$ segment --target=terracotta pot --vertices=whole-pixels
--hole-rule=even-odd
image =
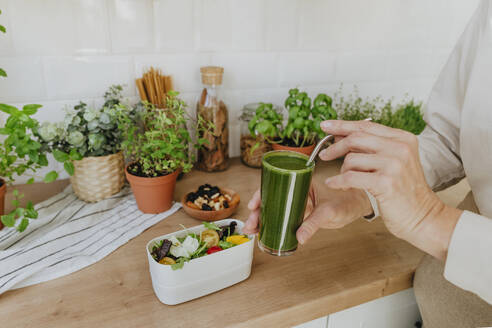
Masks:
[[[138,208],[144,213],[155,214],[163,212],[171,208],[173,199],[177,176],[181,170],[178,170],[165,176],[149,178],[136,176],[128,172],[128,167],[131,163],[126,166],[125,171],[126,177],[130,184],[137,203]]]
[[[310,156],[314,149],[316,145],[314,144],[309,146],[301,147],[293,147],[285,146],[278,144],[274,144],[276,143],[272,144],[273,150],[286,150],[295,152],[307,155],[308,156]]]
[[[4,214],[4,205],[6,190],[6,184],[4,180],[2,179],[0,179],[0,183],[2,184],[0,188],[0,216]],[[0,219],[0,231],[4,226]]]

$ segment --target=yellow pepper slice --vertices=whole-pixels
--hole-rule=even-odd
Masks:
[[[162,258],[159,262],[160,264],[169,265],[176,264],[175,260],[169,257],[166,257]]]
[[[251,240],[250,239],[242,235],[233,235],[226,238],[226,241],[236,245],[239,245],[247,242]]]

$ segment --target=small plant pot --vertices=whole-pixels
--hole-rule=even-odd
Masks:
[[[105,156],[87,157],[77,161],[73,161],[75,170],[74,175],[70,177],[71,183],[75,194],[81,199],[87,202],[96,202],[109,197],[120,191],[124,185],[125,181],[124,170],[124,159],[122,153],[118,153]]]
[[[307,155],[308,156],[310,156],[314,149],[316,145],[314,144],[313,144],[309,146],[301,147],[294,147],[286,146],[274,143],[273,145],[272,143],[273,150],[286,150],[295,152]]]
[[[4,180],[2,179],[0,179],[0,185],[1,183],[0,192],[0,216],[4,214],[4,206],[6,190],[6,184]],[[0,219],[0,230],[2,230],[4,226],[3,225],[3,224]]]
[[[139,209],[142,213],[155,214],[163,212],[171,208],[173,200],[174,192],[177,178],[181,170],[177,170],[167,175],[158,177],[139,177],[128,172],[128,168],[131,163],[126,166],[125,171],[126,177],[130,184]]]

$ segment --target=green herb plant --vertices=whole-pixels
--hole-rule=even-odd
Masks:
[[[39,129],[39,139],[45,149],[51,152],[57,161],[63,163],[65,171],[72,176],[74,172],[73,160],[80,160],[85,157],[94,156],[105,156],[119,152],[122,139],[121,132],[118,128],[117,123],[118,111],[126,111],[128,117],[134,117],[134,109],[130,106],[120,106],[123,102],[123,87],[120,85],[113,85],[108,89],[104,95],[105,102],[101,108],[93,108],[82,102],[72,108],[65,108],[64,121],[55,123],[49,122],[43,122]]]
[[[31,184],[35,181],[35,174],[37,170],[48,165],[46,151],[42,149],[42,145],[37,141],[35,136],[39,127],[38,121],[32,117],[42,105],[33,104],[25,105],[21,111],[15,107],[5,104],[0,104],[0,111],[8,115],[5,126],[0,129],[0,135],[6,136],[0,144],[0,176],[7,185],[12,185],[16,176],[25,175],[31,176],[26,183]],[[20,232],[24,231],[27,227],[29,223],[29,219],[36,219],[38,214],[34,207],[32,202],[28,201],[26,206],[22,208],[20,200],[24,197],[18,190],[14,190],[12,204],[14,208],[10,213],[1,216],[1,220],[4,225],[8,227],[15,227]],[[50,171],[44,178],[44,182],[51,182],[55,180],[57,176],[56,171]],[[16,226],[17,219],[20,219],[20,223]]]
[[[282,114],[278,113],[274,108],[273,104],[269,103],[260,103],[256,110],[255,114],[248,124],[248,128],[252,137],[255,138],[259,136],[263,137],[268,141],[272,143],[275,138],[280,136],[281,129],[283,120]]]
[[[160,109],[149,103],[143,103],[135,118],[130,115],[130,111],[122,109],[123,105],[117,105],[118,111],[118,127],[122,137],[121,146],[127,157],[134,164],[129,166],[129,172],[135,175],[147,177],[156,177],[166,175],[180,169],[185,173],[190,171],[193,165],[194,156],[190,154],[190,144],[197,148],[208,141],[200,137],[194,144],[186,125],[189,119],[185,110],[186,104],[178,98],[179,92],[168,92],[166,109]],[[194,127],[197,132],[211,128],[200,116]]]
[[[369,98],[365,99],[359,96],[357,87],[354,87],[354,91],[346,97],[341,96],[343,85],[335,95],[334,106],[341,120],[362,120],[370,117],[377,123],[394,128],[402,129],[417,135],[423,131],[426,125],[423,116],[422,103],[411,99],[404,99],[400,104],[394,104],[392,99],[385,100],[381,97]]]
[[[318,94],[313,103],[306,92],[301,92],[296,88],[289,90],[289,95],[285,102],[285,107],[288,112],[288,121],[283,131],[282,135],[283,139],[292,140],[296,146],[301,147],[311,145],[316,142],[316,138],[325,136],[320,127],[320,123],[325,120],[337,118],[337,113],[332,107],[332,99],[325,94]]]

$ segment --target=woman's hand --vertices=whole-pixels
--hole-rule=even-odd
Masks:
[[[360,190],[353,189],[345,191],[339,191],[327,188],[314,183],[309,194],[309,199],[303,223],[297,232],[297,238],[300,243],[303,244],[314,235],[317,230],[321,228],[330,229],[336,229],[344,226],[365,215],[369,215],[372,211],[371,206],[364,192]],[[257,233],[260,216],[260,191],[258,190],[253,196],[248,205],[251,212],[243,230],[245,233]]]
[[[320,158],[327,161],[345,156],[345,158],[340,175],[328,178],[325,182],[327,186],[333,189],[346,190],[353,188],[369,191],[377,199],[381,215],[388,229],[396,236],[406,240],[434,256],[444,260],[452,233],[461,213],[459,210],[445,206],[427,184],[419,158],[417,137],[410,133],[398,129],[394,129],[370,122],[362,121],[349,122],[345,121],[325,121],[320,125],[326,133],[344,137],[320,153]]]

